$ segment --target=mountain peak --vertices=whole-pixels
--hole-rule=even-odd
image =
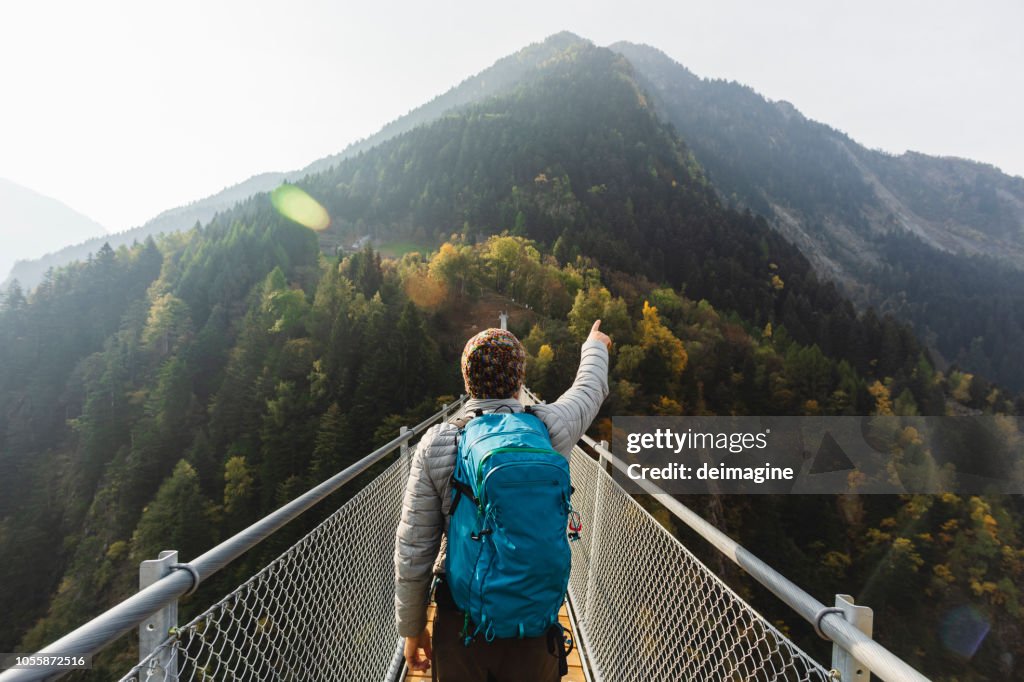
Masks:
[[[563,30],[549,36],[540,43],[552,47],[569,47],[578,44],[593,44],[589,40],[567,30]]]
[[[60,201],[6,179],[0,178],[0,238],[5,247],[0,258],[0,280],[4,279],[16,260],[36,258],[67,245],[93,237],[105,235],[107,231],[102,225]]]
[[[418,126],[428,124],[450,112],[509,90],[537,68],[567,57],[576,50],[595,47],[592,42],[568,31],[561,31],[499,60],[479,74],[470,76],[454,87],[396,120],[385,125],[376,134],[352,144],[341,152],[316,160],[303,168],[285,173],[270,172],[257,175],[208,197],[164,211],[143,225],[110,237],[109,241],[115,247],[143,240],[146,236],[187,230],[197,223],[208,223],[217,213],[227,211],[240,202],[259,193],[271,191],[283,181],[296,182],[307,176],[326,171],[343,161]],[[47,269],[83,259],[100,247],[104,241],[79,236],[50,247],[55,252],[41,259],[19,263],[10,274],[30,289],[40,282]]]

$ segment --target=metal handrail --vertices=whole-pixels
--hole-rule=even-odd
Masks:
[[[781,574],[664,490],[644,478],[635,482],[680,520],[746,572],[834,643],[862,663],[885,682],[930,682],[927,678],[845,619],[837,610],[828,607]],[[626,476],[628,465],[607,448],[585,434],[581,440]]]
[[[154,613],[197,587],[228,564],[391,453],[461,406],[467,399],[465,394],[413,428],[403,431],[400,435],[335,475],[186,564],[177,565],[176,570],[40,650],[35,656],[55,655],[92,656],[108,646]],[[54,666],[41,666],[28,669],[11,669],[0,674],[0,682],[8,682],[49,679],[70,671]]]

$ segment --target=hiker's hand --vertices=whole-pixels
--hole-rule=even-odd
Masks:
[[[599,330],[601,320],[599,319],[594,322],[587,340],[596,340],[601,342],[605,345],[609,352],[611,351],[612,343],[610,337]]]
[[[430,668],[432,656],[431,639],[430,634],[425,627],[421,633],[415,637],[405,637],[404,656],[409,669],[415,671],[425,671]],[[419,655],[421,649],[425,655]]]

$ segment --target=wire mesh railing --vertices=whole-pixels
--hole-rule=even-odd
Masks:
[[[812,626],[820,637],[832,642],[832,666],[829,670],[832,679],[847,682],[867,682],[873,674],[886,682],[928,682],[928,678],[871,638],[872,614],[870,608],[855,605],[851,595],[836,595],[835,606],[825,605],[726,535],[651,481],[638,480],[635,482],[678,519],[708,542],[724,557],[736,564]],[[605,443],[600,444],[585,436],[582,441],[597,453],[602,464],[606,462],[624,475],[628,475],[628,465],[608,450]],[[599,551],[605,551],[603,542]]]
[[[569,593],[580,638],[595,679],[621,682],[661,680],[692,680],[723,682],[767,681],[831,681],[830,672],[807,655],[734,592],[613,481],[595,459],[576,447],[570,459],[574,508],[582,514],[585,526],[581,539],[574,543]]]
[[[393,563],[394,535],[411,457],[406,453],[331,516],[264,569],[181,628],[156,651],[122,678],[123,682],[226,680],[293,680],[297,681],[380,680],[391,662],[397,637],[393,608]],[[177,670],[169,669],[160,663],[174,656]]]

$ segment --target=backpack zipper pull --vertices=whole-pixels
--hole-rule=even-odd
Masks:
[[[579,513],[574,510],[570,501],[566,500],[568,512],[568,536],[570,541],[574,542],[580,539],[580,533],[582,530],[582,521]]]

